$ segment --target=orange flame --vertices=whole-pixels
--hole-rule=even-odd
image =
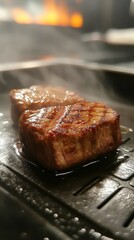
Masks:
[[[34,23],[32,24],[50,25],[57,26],[55,25],[62,26],[70,26],[75,28],[79,28],[82,27],[83,23],[83,17],[81,13],[80,12],[76,12],[70,13],[70,12],[66,4],[64,3],[57,4],[55,1],[56,0],[44,0],[43,9],[43,13],[41,13],[38,17],[34,17],[27,11],[21,8],[13,8],[12,11],[12,15],[15,22],[22,24],[29,24]]]
[[[23,23],[26,24],[31,24],[33,21],[31,16],[29,16],[31,15],[27,13],[24,9],[18,8],[14,8],[12,11],[12,15],[14,20],[18,23],[23,24]]]

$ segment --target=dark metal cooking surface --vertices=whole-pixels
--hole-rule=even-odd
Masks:
[[[23,157],[18,149],[18,135],[17,131],[13,126],[10,117],[10,106],[8,96],[8,92],[13,86],[22,87],[37,83],[36,75],[33,79],[34,74],[38,69],[29,69],[29,82],[21,78],[26,76],[26,71],[18,70],[16,77],[16,81],[13,80],[15,76],[15,72],[9,71],[1,72],[5,79],[0,82],[1,86],[0,107],[0,182],[1,186],[0,191],[0,210],[2,214],[0,221],[0,239],[18,239],[36,239],[40,240],[61,239],[89,239],[104,240],[113,239],[134,240],[134,135],[131,128],[134,128],[134,112],[133,107],[126,102],[120,103],[115,99],[114,101],[103,92],[99,95],[100,89],[91,82],[93,72],[76,66],[71,67],[63,65],[57,67],[51,66],[39,70],[44,72],[43,78],[47,84],[53,82],[54,75],[67,78],[68,82],[63,84],[70,86],[69,80],[72,81],[72,76],[74,77],[72,70],[77,69],[78,75],[81,73],[81,79],[84,75],[83,82],[76,83],[79,79],[75,82],[76,87],[81,87],[82,94],[87,97],[87,91],[89,91],[88,99],[104,100],[121,113],[121,124],[127,124],[127,128],[122,128],[123,142],[117,152],[104,157],[86,166],[78,168],[68,174],[50,173],[31,163]],[[95,71],[96,80],[100,75]],[[42,79],[40,74],[39,84]],[[85,92],[85,86],[89,89]],[[62,72],[58,70],[62,68]],[[8,229],[6,232],[5,227]],[[46,77],[49,77],[49,81]],[[72,87],[74,88],[73,82]]]

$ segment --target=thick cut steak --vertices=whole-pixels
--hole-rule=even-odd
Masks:
[[[45,107],[60,105],[68,105],[73,104],[82,100],[82,98],[73,92],[67,90],[61,87],[56,87],[46,86],[48,87],[42,86],[32,86],[32,87],[24,89],[15,89],[11,90],[10,94],[11,106],[11,115],[12,119],[15,124],[18,124],[19,118],[22,113],[26,110],[32,110],[39,109]]]
[[[19,129],[20,131],[20,138],[24,146],[24,150],[31,161],[35,161],[40,164],[44,167],[48,169],[57,170],[63,170],[74,166],[78,164],[86,163],[94,159],[103,154],[105,154],[114,150],[117,149],[121,142],[121,135],[120,128],[119,115],[113,110],[107,106],[101,103],[93,102],[87,102],[83,101],[72,105],[64,106],[54,106],[37,110],[28,110],[23,113],[20,119]]]

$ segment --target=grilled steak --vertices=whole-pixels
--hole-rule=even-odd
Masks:
[[[63,106],[56,106],[45,108],[38,110],[28,110],[23,113],[20,119],[20,139],[24,145],[24,149],[27,155],[33,160],[37,162],[46,168],[56,170],[63,170],[74,166],[80,163],[85,163],[101,155],[117,149],[121,142],[121,134],[119,124],[119,115],[114,111],[110,108],[103,104],[94,102],[86,102],[82,101],[73,105]]]
[[[64,105],[73,104],[82,100],[82,98],[77,95],[73,92],[72,92],[60,87],[53,87],[47,86],[49,87],[39,86],[32,86],[32,87],[24,89],[15,89],[11,90],[10,94],[11,106],[11,115],[12,119],[15,124],[18,124],[19,118],[22,113],[23,112],[28,109],[39,109],[43,107],[53,106],[60,105]]]

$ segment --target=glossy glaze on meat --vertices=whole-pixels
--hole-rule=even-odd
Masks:
[[[46,107],[60,105],[64,105],[73,104],[82,100],[82,98],[73,92],[65,89],[61,87],[56,87],[46,86],[48,87],[42,86],[32,86],[32,87],[24,89],[15,89],[11,90],[10,94],[11,106],[11,116],[14,123],[18,125],[19,118],[22,113],[26,110],[41,109],[39,108]]]
[[[86,102],[82,101],[73,105],[63,106],[57,106],[45,108],[39,110],[31,111],[33,110],[28,110],[23,113],[20,119],[20,123],[19,127],[20,131],[20,138],[24,146],[25,151],[31,160],[33,160],[40,164],[44,167],[53,170],[64,170],[79,164],[88,162],[103,154],[105,154],[114,150],[117,149],[121,142],[121,136],[119,120],[119,115],[114,111],[110,108],[103,104],[94,102]]]

